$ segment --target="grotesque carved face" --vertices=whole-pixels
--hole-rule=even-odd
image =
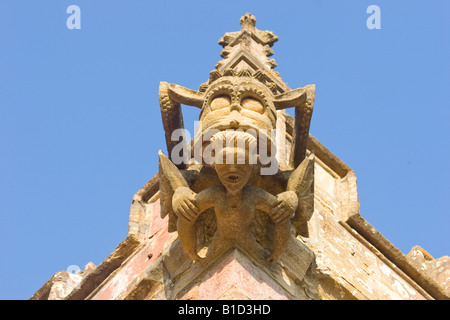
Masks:
[[[214,167],[222,184],[226,188],[228,192],[233,193],[240,191],[247,183],[249,179],[252,172],[252,165],[248,164],[215,164]]]
[[[270,160],[276,155],[275,134],[277,111],[292,107],[296,107],[296,116],[295,125],[296,135],[294,148],[295,152],[294,162],[297,166],[304,157],[307,140],[309,136],[309,125],[314,98],[314,86],[289,90],[276,95],[271,90],[261,79],[261,71],[252,74],[249,70],[244,70],[236,75],[231,69],[225,71],[223,76],[219,74],[211,77],[209,82],[202,85],[199,91],[195,91],[173,84],[162,82],[160,86],[160,100],[163,123],[166,133],[166,142],[170,154],[179,143],[178,139],[172,140],[176,130],[183,128],[183,119],[181,111],[181,104],[193,106],[201,109],[199,122],[191,148],[196,162],[203,163],[203,151],[209,146],[211,139],[217,132],[228,131],[244,131],[254,136],[257,140],[258,155]],[[260,161],[266,165],[268,161]]]
[[[216,130],[220,131],[234,129],[249,130],[253,130],[255,134],[259,136],[260,132],[269,135],[276,125],[276,110],[271,98],[271,94],[265,86],[255,79],[248,77],[235,77],[227,76],[221,78],[213,83],[205,93],[205,97],[200,116],[201,129],[195,134],[198,136],[209,130]]]

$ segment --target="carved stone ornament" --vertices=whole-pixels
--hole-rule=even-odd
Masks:
[[[290,238],[298,236],[308,237],[307,221],[311,218],[314,208],[314,153],[306,150],[314,101],[315,86],[311,85],[292,90],[282,81],[279,74],[272,69],[277,65],[269,56],[273,54],[271,47],[278,39],[271,31],[261,31],[255,28],[255,18],[247,13],[241,20],[241,31],[226,33],[219,42],[223,47],[221,55],[224,59],[217,63],[208,80],[197,91],[161,81],[159,95],[162,119],[166,137],[168,158],[160,151],[159,161],[161,216],[169,215],[169,232],[177,231],[183,248],[194,261],[200,263],[209,259],[215,259],[231,248],[238,248],[249,254],[264,256],[268,264],[275,264],[286,249]],[[199,125],[192,141],[185,141],[181,104],[200,108]],[[284,108],[296,108],[290,143],[279,144],[279,137],[289,135],[279,127],[278,119],[285,116]],[[289,155],[287,160],[279,164],[280,154]],[[280,150],[281,145],[289,150]]]

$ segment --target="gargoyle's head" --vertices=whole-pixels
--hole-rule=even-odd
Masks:
[[[226,73],[209,81],[209,83],[198,91],[191,90],[178,85],[162,82],[160,86],[160,96],[161,110],[168,143],[169,154],[177,141],[170,142],[173,130],[183,127],[181,104],[194,106],[201,109],[197,129],[194,137],[193,152],[196,161],[203,162],[197,155],[203,155],[203,151],[210,143],[211,137],[218,132],[227,130],[234,131],[244,131],[254,136],[258,141],[258,153],[263,152],[265,156],[272,158],[276,152],[274,135],[276,127],[277,111],[290,107],[307,106],[308,91],[314,90],[314,86],[309,86],[276,94],[265,83],[258,79],[258,72],[254,73],[245,70],[239,74]],[[312,111],[305,107],[305,118],[309,119]]]
[[[266,87],[258,81],[250,77],[235,77],[227,76],[219,79],[209,86],[204,95],[204,99],[199,119],[200,122],[196,134],[196,140],[201,138],[203,142],[208,142],[209,138],[218,131],[231,130],[239,130],[252,133],[256,138],[262,136],[270,138],[272,130],[276,128],[276,109],[272,99],[272,94]]]

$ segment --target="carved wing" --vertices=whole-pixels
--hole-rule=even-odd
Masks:
[[[168,230],[170,232],[176,231],[177,227],[177,217],[172,207],[172,198],[175,191],[178,187],[189,187],[188,183],[182,174],[176,166],[159,150],[159,172],[160,194],[161,218],[163,218],[167,215],[169,215]]]
[[[291,221],[295,228],[297,233],[305,237],[309,236],[307,223],[310,219],[314,211],[314,170],[315,156],[312,152],[308,157],[304,159],[300,165],[294,170],[289,179],[287,185],[287,190],[296,192],[299,201],[297,210]]]

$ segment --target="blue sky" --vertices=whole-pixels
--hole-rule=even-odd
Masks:
[[[0,299],[27,299],[56,272],[74,264],[82,267],[90,261],[100,264],[126,236],[131,197],[157,172],[157,150],[166,148],[157,98],[159,82],[166,81],[194,89],[207,80],[217,61],[221,48],[216,42],[226,32],[239,30],[239,18],[248,11],[257,17],[256,26],[263,30],[272,30],[280,39],[273,47],[278,71],[291,89],[316,83],[316,101],[310,132],[356,172],[362,216],[405,254],[415,245],[420,245],[436,258],[450,254],[448,202],[450,194],[449,182],[450,20],[450,3],[445,0],[421,1],[349,1],[140,1],[136,0],[106,1],[24,1],[1,0],[0,5],[0,283]],[[81,30],[69,30],[66,26],[67,6],[77,4],[81,10]],[[381,30],[368,30],[366,8],[373,3],[381,8]],[[199,112],[186,107],[185,112],[186,127],[191,130]]]

